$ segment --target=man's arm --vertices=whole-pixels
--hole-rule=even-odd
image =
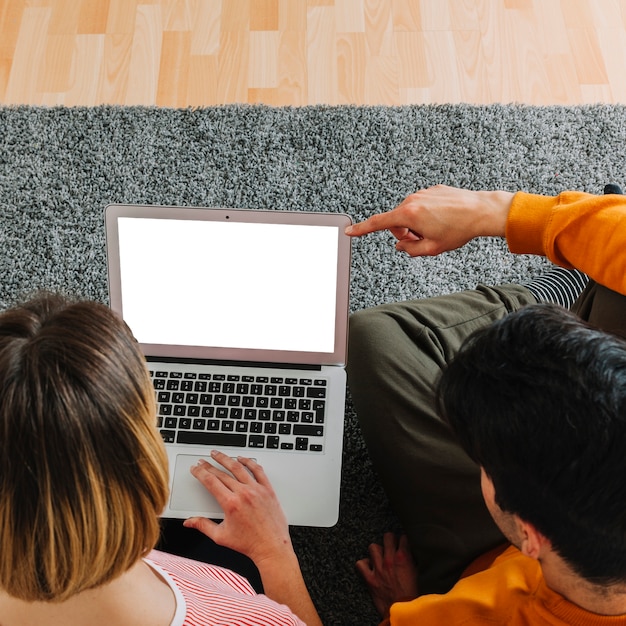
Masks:
[[[507,222],[506,235],[509,247],[512,252],[544,255],[557,265],[580,270],[605,287],[626,295],[626,196],[616,195],[603,195],[597,196],[585,193],[567,191],[553,198],[519,192],[514,197]]]
[[[396,248],[413,256],[431,256],[461,247],[472,239],[479,236],[504,236],[508,214],[513,197],[512,193],[500,191],[469,191],[440,185],[411,194],[396,208],[388,212],[375,215],[364,221],[348,227],[345,233],[351,236],[360,236],[380,230],[390,230],[397,240]]]
[[[276,602],[287,605],[291,611],[309,626],[321,626],[321,621],[308,592],[291,541],[287,521],[273,489],[261,466],[251,459],[241,457],[236,460],[220,452],[213,451],[210,456],[231,473],[223,472],[204,460],[192,468],[192,473],[213,495],[224,511],[225,517],[220,524],[206,518],[198,517],[187,519],[183,525],[199,530],[220,545],[233,549],[250,557],[259,570],[266,595]]]
[[[413,193],[395,209],[372,217],[347,229],[346,233],[351,236],[359,236],[379,230],[389,229],[398,240],[396,248],[413,256],[434,255],[457,248],[478,236],[506,236],[511,252],[544,255],[558,265],[581,270],[600,284],[626,295],[626,196],[612,195],[596,196],[579,192],[565,192],[556,197],[547,197],[519,192],[515,194],[497,191],[471,191],[438,186]]]

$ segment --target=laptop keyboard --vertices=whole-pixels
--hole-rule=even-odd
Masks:
[[[279,450],[323,452],[327,383],[325,379],[226,374],[218,374],[156,370],[150,372],[157,396],[159,430],[166,443],[275,449]]]

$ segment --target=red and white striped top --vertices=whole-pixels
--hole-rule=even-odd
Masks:
[[[175,594],[177,609],[170,626],[305,626],[303,622],[291,612],[287,606],[278,604],[264,595],[257,594],[245,578],[227,569],[158,551],[152,551],[144,560],[162,576]]]

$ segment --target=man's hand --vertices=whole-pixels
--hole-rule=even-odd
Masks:
[[[411,554],[407,538],[404,534],[398,540],[393,533],[386,533],[383,538],[383,545],[371,544],[369,548],[370,556],[357,562],[356,567],[365,580],[377,609],[383,619],[388,617],[391,605],[396,602],[413,600],[418,596],[417,575],[417,569]]]
[[[388,212],[375,215],[364,221],[348,227],[345,232],[350,236],[360,236],[382,230],[389,230],[397,239],[396,250],[407,252],[411,256],[431,256],[461,247],[472,239],[479,236],[504,236],[508,214],[513,197],[511,193],[500,191],[470,191],[440,185],[411,194],[396,208]]]
[[[217,523],[207,518],[197,517],[186,520],[183,525],[197,529],[219,544],[245,554],[253,560],[258,567],[261,561],[293,552],[287,521],[273,489],[262,467],[252,459],[240,457],[236,460],[221,452],[213,451],[210,456],[231,473],[226,473],[206,461],[201,461],[191,469],[192,473],[216,499],[226,515],[221,523]]]

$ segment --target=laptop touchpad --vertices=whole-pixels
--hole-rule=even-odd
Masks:
[[[176,510],[201,512],[206,517],[223,519],[223,512],[215,499],[197,479],[191,474],[190,469],[201,459],[211,462],[210,456],[186,455],[177,455],[172,486],[171,502],[170,508]]]

